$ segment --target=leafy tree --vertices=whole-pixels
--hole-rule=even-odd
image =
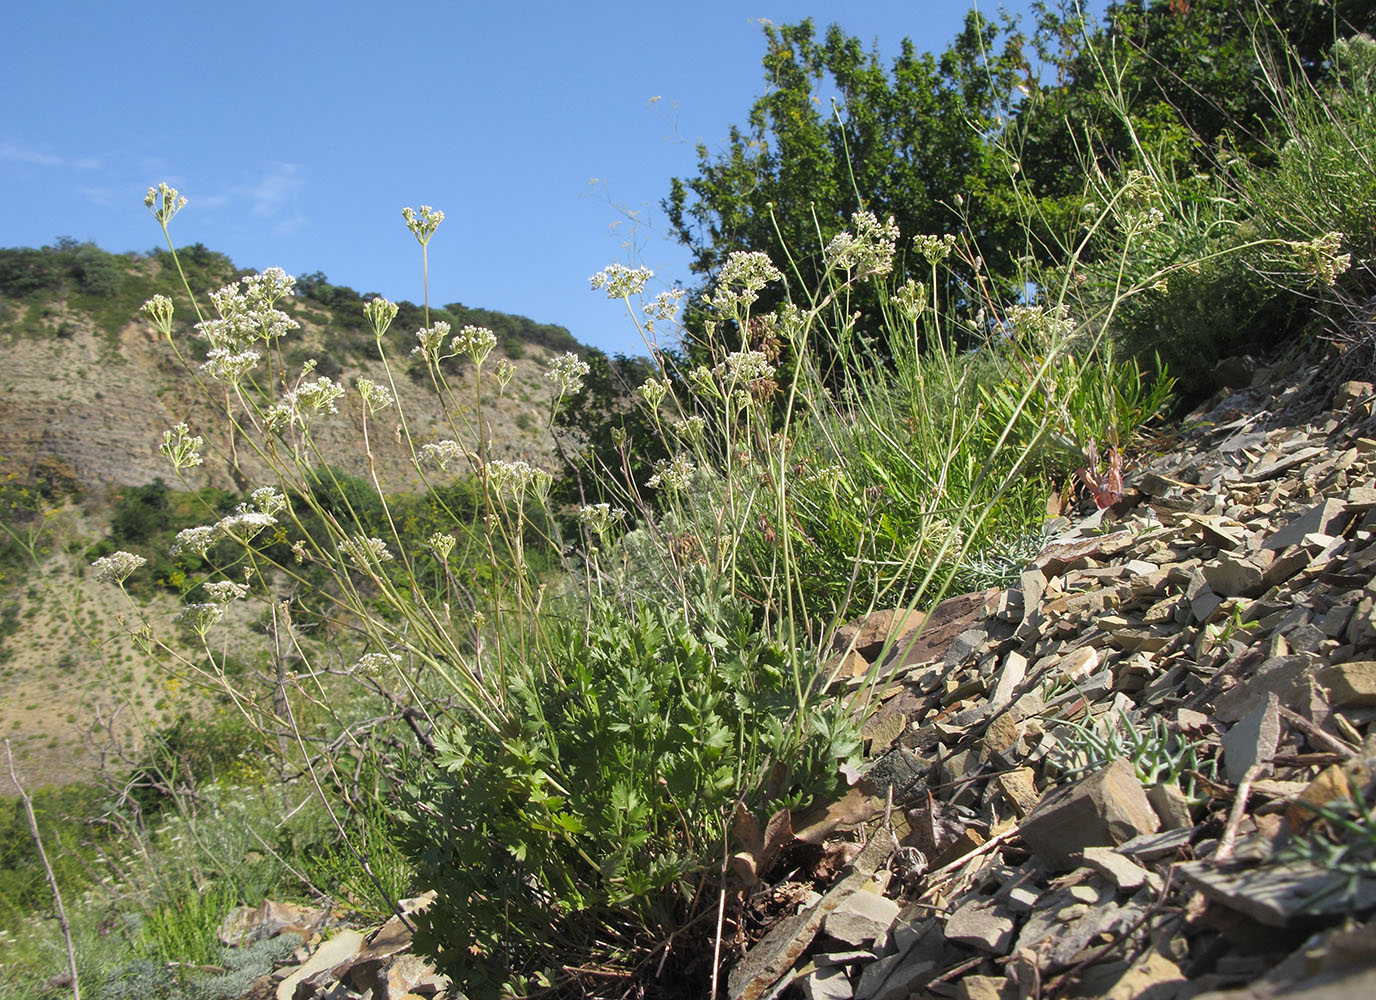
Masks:
[[[623,441],[626,465],[634,482],[641,485],[652,473],[656,461],[669,457],[662,437],[633,391],[649,377],[659,374],[650,359],[619,354],[611,357],[594,348],[583,355],[590,369],[584,380],[584,391],[564,400],[554,419],[555,434],[566,469],[554,488],[553,497],[561,504],[597,503],[617,499],[589,492],[610,481],[624,484],[625,474],[622,457]],[[669,367],[671,373],[678,368],[671,357]]]
[[[1283,0],[1265,5],[1156,0],[1112,4],[1098,24],[1067,0],[1053,7],[1037,3],[1030,35],[1007,17],[996,23],[971,10],[959,35],[942,55],[919,54],[907,38],[889,67],[835,24],[818,40],[812,20],[764,28],[766,93],[754,102],[745,125],[732,128],[720,153],[699,145],[697,175],[673,179],[665,207],[674,235],[693,252],[692,267],[706,285],[732,251],[762,250],[803,287],[816,287],[822,247],[860,209],[895,218],[905,236],[960,231],[981,256],[984,274],[1006,290],[1022,290],[1018,257],[1032,249],[1052,264],[1062,252],[1055,236],[1073,231],[1088,160],[1112,174],[1135,162],[1134,140],[1148,144],[1185,172],[1213,169],[1220,142],[1255,156],[1265,155],[1264,134],[1276,111],[1262,75],[1269,59],[1282,76],[1295,70],[1317,78],[1327,69],[1323,53],[1332,40],[1376,27],[1376,12],[1363,0]],[[898,277],[924,278],[925,262],[911,252],[897,262]],[[761,312],[777,304],[780,290],[758,304]],[[973,276],[957,263],[958,279]],[[1284,47],[1295,57],[1287,68]]]
[[[763,65],[769,90],[753,104],[746,128],[732,128],[725,151],[716,155],[700,144],[696,178],[674,178],[664,206],[675,236],[693,251],[693,271],[709,277],[733,250],[764,250],[784,271],[791,257],[804,287],[815,287],[821,274],[821,247],[860,210],[895,219],[905,235],[947,233],[961,226],[964,211],[983,226],[981,250],[1001,260],[1018,251],[1001,202],[1006,199],[989,136],[997,131],[1013,86],[1027,74],[1022,36],[1009,21],[996,23],[971,10],[954,45],[940,57],[921,52],[906,38],[890,68],[835,24],[818,41],[810,18],[795,25],[765,25],[766,49]],[[921,277],[927,264],[910,256],[907,265]],[[776,303],[763,297],[761,311]]]

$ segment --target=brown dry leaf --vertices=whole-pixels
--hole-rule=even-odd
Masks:
[[[753,886],[758,880],[754,855],[747,852],[739,852],[731,857],[729,864],[732,871],[746,886]]]
[[[748,885],[753,885],[768,868],[781,849],[793,839],[790,811],[786,808],[779,809],[770,817],[762,832],[756,817],[739,801],[736,806],[735,822],[733,828],[734,835],[743,849],[732,856],[729,867]]]
[[[840,800],[815,806],[799,816],[794,838],[799,841],[814,845],[819,844],[831,833],[843,825],[855,826],[878,814],[882,807],[877,800],[867,795],[857,787],[851,789]]]
[[[781,808],[774,813],[767,822],[763,835],[761,851],[757,855],[757,869],[761,872],[766,871],[780,850],[793,840],[793,834],[790,811],[786,808]]]
[[[737,841],[741,846],[744,852],[753,856],[758,856],[763,846],[764,838],[757,819],[749,809],[741,802],[737,802],[735,809],[735,823],[733,827],[733,832]]]

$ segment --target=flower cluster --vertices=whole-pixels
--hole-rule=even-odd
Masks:
[[[442,348],[451,328],[449,323],[442,321],[436,321],[433,325],[416,331],[418,346],[411,351],[412,355],[419,355],[428,362],[434,363],[440,360]]]
[[[495,333],[488,328],[466,324],[451,341],[449,349],[452,355],[467,354],[476,366],[481,367],[490,353],[496,345],[497,339]]]
[[[218,581],[204,584],[203,589],[214,603],[224,605],[247,596],[249,589],[248,585],[231,581]]]
[[[669,460],[661,460],[656,463],[656,472],[647,480],[647,485],[652,488],[660,488],[671,491],[682,491],[688,488],[692,475],[697,470],[692,460],[683,455],[677,455]]]
[[[246,543],[263,530],[278,523],[276,517],[250,508],[249,504],[239,504],[234,512],[221,519],[215,527],[218,532],[236,541]]]
[[[926,285],[910,278],[891,295],[890,301],[906,321],[914,324],[922,314],[928,304]]]
[[[408,206],[402,210],[402,214],[408,228],[423,247],[427,245],[431,237],[437,228],[443,221],[445,216],[442,211],[433,209],[427,205],[421,205],[419,212]]]
[[[198,323],[195,330],[210,344],[209,356],[219,361],[213,369],[209,362],[203,367],[218,378],[217,371],[242,371],[253,362],[244,359],[232,364],[227,359],[246,354],[250,345],[258,341],[268,343],[299,327],[299,323],[274,306],[278,300],[293,294],[295,279],[275,267],[241,279],[242,290],[234,283],[211,293],[210,297],[218,313],[218,318]]]
[[[365,377],[356,378],[355,384],[365,404],[366,412],[373,413],[393,405],[395,401],[394,397],[390,389]]]
[[[699,443],[705,435],[706,421],[702,415],[691,415],[676,422],[674,426],[677,433],[681,439],[694,443]]]
[[[204,557],[210,548],[219,538],[221,534],[217,526],[197,526],[181,530],[177,535],[171,550],[171,555],[177,556],[190,551]]]
[[[212,378],[232,385],[238,383],[255,366],[262,356],[258,352],[251,350],[234,352],[221,348],[213,348],[208,352],[207,359],[201,366],[201,370]]]
[[[772,377],[776,368],[770,363],[766,354],[761,351],[742,351],[728,354],[716,369],[716,374],[731,385],[738,385],[742,383],[751,383]]]
[[[619,508],[614,508],[606,502],[582,506],[579,512],[579,519],[591,532],[599,537],[604,536],[611,527],[626,517],[626,510]]]
[[[329,414],[338,413],[336,402],[346,394],[343,386],[326,376],[320,376],[312,382],[302,382],[285,394],[285,401],[293,420],[300,422],[306,417],[323,411]]]
[[[285,510],[288,505],[286,497],[274,486],[264,486],[252,491],[250,497],[252,504],[264,514],[271,516]]]
[[[1336,283],[1338,277],[1351,267],[1352,258],[1350,253],[1339,253],[1344,235],[1339,232],[1328,232],[1307,242],[1296,242],[1290,244],[1302,268],[1318,282],[1331,287]]]
[[[1016,305],[1009,310],[1006,320],[1006,326],[1012,336],[1029,344],[1037,354],[1045,354],[1058,344],[1075,329],[1075,322],[1071,317],[1067,306],[1060,304],[1049,312],[1042,306]]]
[[[933,267],[950,255],[954,248],[956,240],[953,235],[948,234],[940,237],[929,235],[919,235],[914,238],[914,247]]]
[[[183,422],[164,432],[160,453],[166,457],[177,471],[201,465],[203,460],[199,450],[204,444],[204,437],[197,435],[191,435],[187,424]]]
[[[97,579],[103,582],[115,582],[121,584],[135,571],[147,562],[145,557],[121,550],[107,556],[101,557],[92,563]]]
[[[387,548],[384,540],[374,537],[365,537],[360,535],[339,542],[340,552],[352,560],[357,567],[364,570],[369,570],[373,564],[392,561],[394,557]]]
[[[880,275],[890,273],[900,232],[892,215],[882,224],[871,212],[858,212],[851,215],[854,232],[842,231],[833,238],[824,250],[824,261],[827,266],[861,275]]]
[[[353,671],[371,676],[379,676],[387,671],[399,668],[401,664],[401,659],[397,654],[386,652],[370,652],[361,656],[355,664]]]
[[[174,309],[172,300],[163,294],[155,294],[140,307],[140,311],[164,337],[171,337],[172,331],[171,325]]]
[[[640,293],[653,274],[650,269],[642,267],[632,269],[618,263],[613,263],[589,279],[592,290],[605,289],[608,298],[613,300],[626,298]]]
[[[488,482],[496,496],[509,495],[518,501],[528,492],[542,499],[546,497],[552,483],[551,474],[524,461],[510,461],[498,460],[490,462],[485,466]]]
[[[222,620],[224,613],[223,605],[212,603],[194,603],[184,606],[174,618],[175,623],[203,638],[210,628]]]
[[[376,338],[381,339],[397,315],[399,306],[383,298],[379,297],[367,302],[364,306],[364,314],[374,332]]]
[[[568,352],[553,359],[545,374],[546,378],[558,387],[561,395],[577,393],[583,386],[583,380],[590,371],[590,365],[572,352]]]
[[[449,462],[466,457],[468,453],[456,440],[443,440],[438,442],[425,444],[419,449],[418,458],[420,463],[435,466],[442,470],[446,469]]]
[[[659,407],[669,390],[669,381],[650,377],[635,391],[643,400],[652,413],[657,412]]]
[[[156,188],[150,187],[147,191],[145,198],[145,205],[164,228],[175,214],[188,204],[188,200],[175,189],[165,183],[159,183]]]
[[[653,319],[672,320],[676,317],[686,290],[681,288],[675,288],[658,293],[653,300],[642,305],[642,310],[645,314]]]
[[[708,299],[709,304],[724,312],[731,313],[746,309],[758,299],[758,293],[768,282],[782,280],[783,275],[772,263],[765,253],[757,251],[731,253],[720,270],[714,292]]]
[[[456,543],[456,539],[452,534],[436,532],[430,535],[427,544],[435,553],[440,562],[445,562]]]

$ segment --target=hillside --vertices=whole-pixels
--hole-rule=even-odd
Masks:
[[[121,624],[118,597],[86,571],[122,500],[161,480],[175,491],[205,487],[241,493],[245,475],[257,484],[274,481],[252,456],[240,454],[241,477],[230,474],[223,424],[164,339],[138,313],[139,304],[159,292],[177,301],[177,337],[192,361],[205,357],[175,270],[166,253],[112,255],[92,245],[62,242],[42,249],[0,249],[0,476],[4,476],[3,520],[19,539],[41,538],[35,561],[14,538],[6,539],[0,586],[0,730],[13,739],[20,766],[38,785],[88,779],[102,759],[136,749],[139,729],[170,725],[193,704],[185,688],[139,652]],[[551,440],[546,432],[551,384],[542,376],[550,355],[581,349],[566,330],[515,316],[453,304],[431,314],[458,329],[465,324],[485,325],[499,335],[493,362],[505,357],[516,371],[504,397],[485,402],[491,457],[555,466]],[[316,273],[299,280],[297,297],[283,308],[302,326],[282,347],[288,371],[315,357],[319,374],[387,380],[362,314],[363,296]],[[400,401],[418,445],[440,437],[445,412],[420,365],[393,374]],[[350,396],[333,423],[321,422],[316,431],[323,461],[354,476],[367,472],[357,440],[358,397]],[[164,431],[182,420],[207,438],[206,461],[180,481],[158,449]],[[195,289],[216,289],[245,274],[222,255],[194,246],[182,255]],[[406,493],[419,485],[413,464],[390,433],[373,447],[384,488]],[[419,307],[402,302],[392,332],[392,357],[405,357],[424,316]],[[248,618],[231,648],[246,662],[264,656],[265,639]],[[165,586],[150,598],[154,620],[169,621],[177,609],[176,586]],[[36,492],[50,514],[41,527],[25,514]],[[148,555],[171,538],[139,539]]]
[[[6,473],[59,491],[139,485],[172,475],[156,449],[163,431],[182,420],[207,438],[220,460],[209,458],[189,481],[190,485],[235,486],[223,457],[229,443],[211,432],[218,423],[206,406],[195,406],[194,385],[161,337],[137,314],[140,304],[156,293],[169,294],[177,305],[177,331],[187,355],[203,360],[205,348],[193,330],[193,314],[166,253],[112,255],[94,246],[63,241],[42,249],[0,249],[0,454]],[[550,440],[538,430],[548,416],[549,391],[541,373],[550,354],[582,349],[562,327],[537,324],[523,317],[452,304],[432,312],[432,319],[447,321],[456,330],[467,324],[487,326],[499,336],[494,359],[506,357],[517,372],[489,425],[492,456],[550,461]],[[315,357],[319,374],[337,376],[342,372],[385,380],[362,315],[363,296],[316,273],[300,279],[297,297],[283,308],[302,327],[282,345],[288,371]],[[414,415],[413,432],[421,444],[437,432],[443,413],[421,365],[396,378],[405,412]],[[244,274],[225,257],[196,245],[183,253],[193,288],[213,290]],[[319,432],[325,459],[353,473],[363,472],[361,455],[348,445],[352,421]],[[419,307],[403,301],[389,338],[403,356],[424,320]],[[405,481],[408,459],[395,448],[380,455],[386,475]]]

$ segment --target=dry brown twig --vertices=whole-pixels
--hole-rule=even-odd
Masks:
[[[24,806],[34,844],[45,871],[66,945],[73,996],[73,1000],[79,1000],[79,983],[71,932],[54,873],[43,846],[31,800],[16,774],[9,740],[5,738],[4,743],[9,774]]]

